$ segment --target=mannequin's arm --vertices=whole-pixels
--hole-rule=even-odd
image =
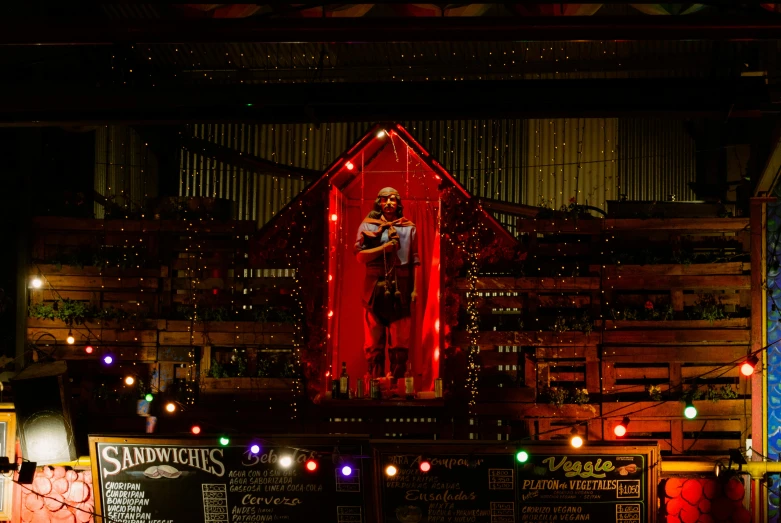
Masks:
[[[361,264],[366,264],[375,259],[381,256],[383,252],[391,252],[397,250],[398,246],[398,242],[394,240],[380,246],[364,250],[356,251],[356,258]]]

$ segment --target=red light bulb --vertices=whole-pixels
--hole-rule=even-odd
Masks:
[[[87,354],[92,354],[94,350],[94,348],[90,345],[85,346],[85,349],[84,349]]]
[[[197,425],[193,425],[191,429],[192,434],[197,435],[201,433],[201,427]]]
[[[352,162],[348,161],[344,164],[347,170],[352,170],[354,169],[354,165]]]
[[[754,367],[750,363],[746,362],[742,364],[741,369],[741,374],[747,377],[753,375],[754,371]]]
[[[421,461],[419,467],[420,471],[426,473],[424,472],[428,472],[431,470],[431,466],[430,462],[426,461]]]
[[[331,221],[336,222],[338,219],[338,215],[335,213],[334,213],[330,215],[330,217]]]
[[[305,464],[305,468],[310,472],[313,472],[317,470],[318,466],[317,462],[313,459],[308,459]]]
[[[616,437],[623,437],[626,435],[627,429],[624,425],[620,424],[614,427],[614,433]]]

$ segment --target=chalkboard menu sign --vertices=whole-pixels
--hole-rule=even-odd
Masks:
[[[595,521],[599,522],[614,521],[624,523],[646,523],[649,510],[648,489],[649,464],[646,455],[624,453],[602,454],[578,454],[541,455],[531,454],[527,464],[518,464],[519,522],[577,521]]]
[[[572,521],[652,523],[654,516],[653,488],[656,483],[655,463],[658,455],[657,447],[607,446],[576,450],[567,445],[535,445],[526,447],[530,458],[523,464],[515,459],[516,448],[511,446],[479,445],[464,442],[460,445],[423,446],[375,446],[375,468],[380,491],[379,519],[384,523],[483,523],[562,522]],[[419,465],[425,460],[431,468],[425,472]],[[392,475],[383,472],[391,464],[396,473]]]
[[[96,492],[96,511],[110,520],[126,523],[236,523],[313,521],[340,523],[363,523],[367,521],[365,500],[366,477],[370,468],[369,460],[361,460],[366,444],[338,442],[326,444],[297,439],[294,446],[263,440],[257,453],[251,453],[250,441],[222,446],[214,439],[179,440],[93,437],[89,441]],[[314,471],[307,470],[304,463],[313,456],[318,466]],[[292,459],[290,467],[283,466],[283,457]],[[350,467],[349,475],[341,469],[346,465]]]
[[[515,523],[516,505],[515,473],[513,459],[510,453],[472,456],[461,454],[439,455],[414,454],[383,454],[383,471],[390,463],[398,470],[393,477],[383,476],[382,500],[383,521],[389,523],[450,523],[461,522],[484,523]],[[420,469],[420,463],[423,459],[431,463],[431,470],[423,473]]]

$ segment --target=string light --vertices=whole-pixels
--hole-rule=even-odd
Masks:
[[[221,436],[218,441],[221,446],[226,446],[230,444],[230,439],[226,436]]]
[[[318,468],[318,464],[316,460],[311,458],[310,458],[306,460],[305,465],[306,470],[310,472],[315,472]]]
[[[741,366],[741,374],[747,377],[754,375],[755,368],[759,361],[758,357],[755,355],[751,355]]]
[[[260,446],[257,444],[252,444],[250,447],[250,452],[253,454],[258,454],[260,451]]]
[[[125,385],[130,386],[132,386],[135,382],[135,378],[132,376],[126,376],[124,380]]]
[[[66,340],[66,341],[69,345],[73,345],[75,342],[75,338],[73,335],[71,330],[69,330]]]
[[[396,475],[398,471],[396,467],[393,465],[387,465],[385,469],[385,474],[390,477],[392,477]]]
[[[194,435],[198,435],[200,434],[202,429],[201,428],[199,425],[193,425],[191,428],[191,433]]]
[[[578,431],[577,427],[572,427],[571,434],[570,443],[573,448],[579,448],[583,446],[584,440],[580,435]]]
[[[629,422],[630,422],[629,417],[624,417],[623,420],[614,427],[614,435],[620,439],[626,435]]]
[[[172,402],[170,402],[165,405],[165,410],[169,413],[174,413],[176,410],[176,404]]]
[[[34,277],[31,281],[32,288],[39,289],[43,286],[43,281],[38,277]]]
[[[281,456],[279,460],[280,466],[284,468],[289,468],[292,464],[293,461],[291,456],[287,455],[283,456]]]

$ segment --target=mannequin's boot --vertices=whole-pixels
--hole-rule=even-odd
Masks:
[[[398,348],[394,349],[389,349],[391,364],[391,369],[390,369],[394,379],[404,378],[408,356],[408,349],[404,348]]]

